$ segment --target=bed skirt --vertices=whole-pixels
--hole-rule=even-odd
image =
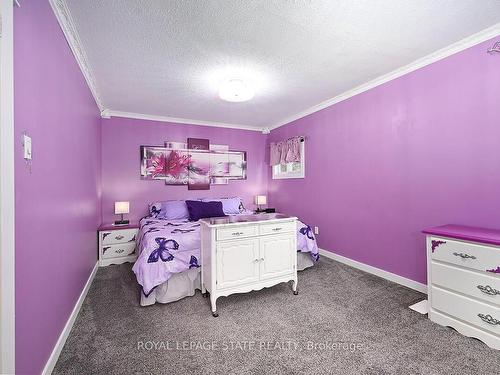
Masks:
[[[140,306],[148,306],[157,303],[170,303],[195,294],[196,289],[201,290],[201,268],[193,268],[186,271],[172,275],[169,280],[156,287],[147,298],[141,291],[141,295]],[[301,271],[314,265],[314,264],[309,253],[305,253],[297,252],[297,270]]]

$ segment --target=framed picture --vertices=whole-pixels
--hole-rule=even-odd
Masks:
[[[161,180],[165,179],[165,169],[166,157],[165,148],[153,146],[140,146],[141,168],[141,179],[150,180]]]

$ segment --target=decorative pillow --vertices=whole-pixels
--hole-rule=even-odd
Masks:
[[[203,199],[203,202],[221,202],[223,207],[223,210],[226,215],[236,215],[241,213],[245,210],[241,198],[236,197],[234,198],[223,198],[217,199],[207,198]]]
[[[202,218],[221,217],[225,216],[223,209],[222,202],[211,202],[193,201],[187,200],[185,201],[189,214],[189,219],[192,221],[196,221]]]
[[[186,201],[182,200],[175,201],[171,201],[157,202],[150,204],[149,209],[152,216],[159,219],[176,220],[184,220],[189,218],[189,213],[186,205]]]

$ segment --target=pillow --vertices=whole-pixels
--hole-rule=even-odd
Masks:
[[[226,215],[236,215],[241,213],[244,209],[243,205],[242,200],[241,198],[236,197],[234,198],[227,198],[215,199],[207,198],[203,199],[203,202],[221,202],[222,204],[223,210]]]
[[[176,201],[171,201],[157,202],[150,204],[149,209],[152,216],[159,219],[176,220],[184,220],[189,218],[189,213],[186,204],[185,200],[178,200]]]
[[[221,217],[225,216],[223,209],[222,202],[210,202],[194,201],[186,200],[185,202],[189,213],[189,219],[192,221],[196,221],[202,218]]]

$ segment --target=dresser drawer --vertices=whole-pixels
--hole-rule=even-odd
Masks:
[[[295,232],[297,229],[297,224],[294,222],[285,222],[281,223],[265,224],[260,226],[260,234],[262,235],[275,234],[291,232]]]
[[[129,243],[115,244],[103,246],[102,251],[102,258],[105,259],[120,257],[124,257],[133,254],[135,250],[135,242],[127,242]]]
[[[122,230],[102,231],[100,233],[101,239],[101,243],[103,246],[106,245],[124,243],[130,242],[134,242],[135,246],[136,236],[138,232],[138,229],[120,229]]]
[[[242,238],[256,236],[258,235],[258,226],[254,225],[249,225],[245,226],[228,228],[223,228],[217,229],[217,240],[225,240]]]
[[[494,273],[498,266],[500,268],[500,249],[493,247],[452,240],[444,238],[434,237],[430,237],[431,257],[433,260],[437,260],[481,271],[488,271]]]
[[[484,330],[500,336],[500,308],[453,293],[433,286],[432,289],[432,299],[431,304],[432,308],[443,312],[451,316],[471,324]]]
[[[459,292],[482,300],[500,306],[500,277],[493,274],[489,275],[485,273],[480,273],[463,269],[448,265],[432,262],[431,266],[432,284]]]

